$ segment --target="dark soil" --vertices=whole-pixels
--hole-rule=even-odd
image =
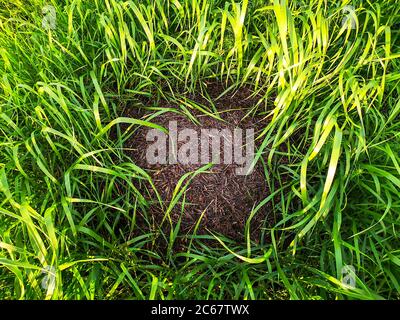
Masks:
[[[232,239],[239,241],[244,241],[245,226],[252,209],[263,200],[271,194],[266,181],[263,167],[260,160],[250,175],[236,175],[237,164],[226,164],[222,163],[214,165],[209,171],[198,175],[193,178],[185,192],[170,214],[172,220],[175,226],[181,216],[180,234],[190,234],[203,213],[197,234],[206,234],[210,231],[222,234]],[[245,116],[248,112],[259,101],[257,97],[250,98],[251,90],[244,88],[234,94],[228,94],[217,100],[216,99],[225,89],[219,85],[213,85],[209,87],[208,93],[212,99],[220,116],[225,122],[215,119],[196,110],[189,110],[199,120],[200,125],[195,124],[185,115],[172,112],[165,113],[150,121],[168,129],[168,121],[177,121],[178,131],[185,128],[194,129],[200,135],[200,128],[230,129],[232,133],[235,128],[239,127],[244,130],[253,127],[256,137],[268,122],[261,117]],[[165,209],[169,204],[176,185],[180,179],[185,173],[197,170],[205,164],[149,164],[146,159],[146,149],[152,142],[146,142],[147,127],[140,127],[124,145],[126,155],[130,157],[134,163],[147,171],[152,178],[154,184],[164,202]],[[275,218],[270,201],[257,212],[251,221],[250,228],[251,239],[259,242],[261,228],[273,226]],[[164,219],[165,213],[156,200],[155,193],[149,183],[141,183],[139,188],[151,204],[148,214],[153,219],[154,225],[159,226],[163,220],[162,229],[166,230],[170,228],[168,219]],[[126,108],[121,116],[137,118],[146,116],[143,111],[139,112],[137,108],[133,109]],[[200,96],[187,96],[193,101],[208,106],[207,100]],[[161,108],[172,107],[179,109],[176,105],[172,105],[165,101],[161,101],[156,105]],[[155,104],[147,100],[146,104]],[[184,143],[178,143],[178,148]],[[286,159],[276,159],[281,162]],[[182,200],[185,204],[182,209]],[[221,143],[221,152],[223,147]]]

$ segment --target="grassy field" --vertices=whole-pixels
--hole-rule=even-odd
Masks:
[[[400,122],[400,0],[291,1],[287,0],[151,0],[131,1],[103,0],[0,0],[0,299],[400,299]],[[246,86],[262,97],[251,111],[265,119],[264,129],[258,137],[261,145],[257,155],[269,150],[264,166],[266,178],[280,198],[274,202],[269,194],[264,196],[278,219],[274,227],[266,229],[271,241],[252,241],[244,229],[245,242],[236,242],[220,234],[192,235],[186,250],[176,251],[173,245],[179,235],[179,223],[163,236],[168,246],[157,246],[160,232],[140,231],[137,224],[137,212],[147,206],[146,199],[135,186],[135,180],[149,180],[149,175],[124,154],[123,141],[130,137],[120,130],[120,126],[152,126],[150,122],[121,117],[121,109],[135,108],[145,99],[169,101],[183,110],[191,107],[182,103],[183,95],[205,92],[207,83],[222,83],[233,92]],[[273,156],[286,150],[287,163],[277,164]],[[350,274],[355,280],[355,287],[348,286],[342,279]],[[218,245],[208,245],[217,236]],[[109,138],[115,130],[119,139]]]

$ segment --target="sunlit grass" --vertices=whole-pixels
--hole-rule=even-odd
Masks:
[[[399,298],[400,286],[399,214],[400,210],[400,124],[400,31],[394,25],[400,17],[400,2],[396,0],[367,1],[260,1],[190,0],[118,1],[114,0],[0,1],[0,298],[31,299],[201,298],[206,299],[352,299]],[[233,91],[248,84],[263,97],[252,111],[265,116],[265,128],[258,138],[261,144],[257,158],[266,150],[271,151],[264,163],[265,174],[272,191],[280,195],[280,200],[273,203],[274,213],[279,219],[271,233],[272,243],[236,243],[219,235],[193,236],[186,252],[175,253],[171,247],[179,233],[176,225],[168,235],[140,230],[136,222],[137,213],[149,207],[146,198],[135,186],[132,179],[151,180],[148,174],[123,154],[122,141],[130,137],[118,129],[118,124],[154,126],[150,120],[119,118],[121,108],[139,106],[139,97],[164,98],[184,108],[200,108],[200,112],[213,113],[182,99],[181,93],[206,91],[206,83],[216,80],[225,83]],[[42,28],[42,8],[47,4],[54,5],[58,23],[54,31]],[[344,265],[355,266],[356,289],[346,288],[341,281],[341,271]],[[284,144],[290,163],[277,165],[274,158]],[[54,270],[55,286],[42,286],[47,270]],[[355,6],[351,16],[353,27],[346,18],[345,5]],[[157,236],[169,244],[166,250],[157,247],[155,240]],[[203,239],[217,239],[219,246],[210,246]],[[109,139],[114,128],[120,141]],[[283,184],[281,175],[288,175],[289,179]],[[183,189],[176,188],[177,195],[182,196]],[[172,208],[166,207],[166,220]]]

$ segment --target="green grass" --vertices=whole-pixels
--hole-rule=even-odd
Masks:
[[[400,251],[399,247],[400,217],[400,28],[400,0],[291,1],[165,0],[122,1],[112,0],[48,0],[0,0],[0,298],[15,299],[184,299],[398,299],[400,295]],[[109,139],[110,130],[127,121],[133,127],[153,124],[118,117],[122,108],[136,108],[140,96],[182,101],[178,92],[204,90],[206,81],[220,81],[231,85],[232,91],[247,84],[264,96],[253,111],[265,116],[265,129],[260,137],[263,146],[259,151],[271,150],[265,164],[266,178],[281,200],[273,203],[274,213],[279,219],[271,233],[272,243],[235,243],[219,235],[193,236],[186,252],[173,252],[172,245],[177,237],[179,225],[166,235],[167,250],[155,246],[156,234],[140,231],[136,222],[137,213],[148,205],[133,183],[133,179],[149,179],[149,175],[123,155],[122,141],[130,137],[118,130],[119,142]],[[57,12],[56,29],[48,31],[42,28],[42,7],[52,4]],[[356,289],[348,288],[341,283],[341,268],[347,264],[355,267]],[[342,26],[345,5],[354,5],[355,29]],[[282,144],[286,146],[289,163],[277,165],[273,158]],[[41,284],[48,270],[54,270],[56,281],[45,290]],[[209,247],[203,238],[216,238],[220,245]],[[183,110],[190,110],[190,105],[181,104]],[[284,175],[290,176],[286,182],[280,179]]]

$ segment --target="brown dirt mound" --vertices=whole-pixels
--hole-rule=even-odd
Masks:
[[[209,231],[220,233],[232,239],[243,241],[246,222],[253,208],[270,195],[261,161],[257,164],[250,175],[238,175],[236,169],[241,166],[234,164],[225,164],[221,161],[206,172],[196,176],[191,180],[187,189],[170,214],[172,221],[176,224],[181,217],[180,233],[191,233],[204,212],[196,234],[205,234]],[[201,124],[194,124],[186,115],[169,112],[151,120],[151,121],[168,129],[169,121],[176,121],[178,132],[184,129],[194,129],[200,138],[200,130],[204,128],[228,129],[231,133],[235,128],[239,127],[243,130],[253,128],[256,136],[266,125],[265,120],[245,117],[250,107],[255,105],[257,98],[249,98],[251,91],[244,89],[234,95],[226,95],[214,102],[220,116],[224,122],[205,115],[195,110],[191,110]],[[149,164],[146,158],[146,150],[152,142],[146,141],[147,127],[140,127],[124,145],[125,152],[135,164],[146,170],[150,175],[166,207],[169,205],[175,188],[181,177],[188,172],[193,172],[205,164],[184,164],[180,163],[174,164]],[[255,241],[259,240],[260,231],[263,226],[267,227],[272,225],[275,219],[270,201],[261,208],[251,220],[250,229],[251,238]],[[142,192],[153,205],[149,208],[149,216],[153,218],[156,225],[160,224],[165,215],[165,211],[157,203],[154,190],[146,183],[139,187]],[[222,88],[215,87],[209,93],[211,98],[215,98],[222,92]],[[199,103],[207,104],[205,98],[190,96],[192,100]],[[137,117],[136,110],[126,110],[123,115]],[[159,106],[164,107],[175,107],[162,100]],[[224,160],[223,146],[221,142],[221,159]],[[169,224],[165,219],[164,225],[167,229]],[[178,142],[179,149],[184,142]]]

